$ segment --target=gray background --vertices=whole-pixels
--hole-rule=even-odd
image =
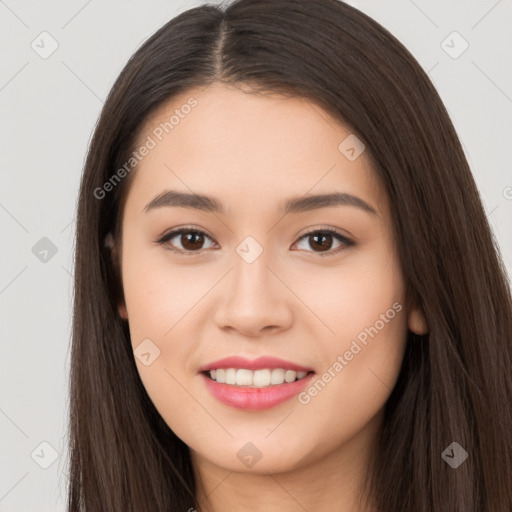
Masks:
[[[64,511],[66,495],[67,377],[69,360],[75,203],[81,170],[90,138],[105,97],[124,64],[141,43],[176,14],[203,2],[179,1],[37,1],[0,0],[0,32],[2,55],[0,72],[1,152],[0,222],[2,231],[0,279],[1,334],[0,373],[0,511]],[[512,4],[510,0],[451,1],[401,0],[349,2],[388,28],[413,53],[434,82],[450,114],[461,139],[510,275],[512,275],[512,177],[510,168],[512,133],[511,38]],[[39,53],[51,49],[52,37],[58,44],[57,50],[45,60]],[[466,40],[469,47],[460,55]],[[45,30],[51,36],[39,36]]]

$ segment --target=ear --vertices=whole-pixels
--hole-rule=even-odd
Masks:
[[[123,320],[128,320],[128,316],[124,302],[123,302],[118,305],[118,312],[120,316]]]
[[[428,333],[429,329],[424,313],[421,307],[415,304],[411,306],[411,307],[408,313],[408,326],[409,330],[416,334],[421,335]]]
[[[113,237],[112,233],[108,233],[104,240],[104,244],[110,251],[110,255],[112,264],[114,268],[117,284],[116,296],[119,297],[118,302],[118,312],[120,316],[123,320],[128,320],[128,316],[122,290],[121,280],[120,263],[119,258],[120,256],[117,244]]]

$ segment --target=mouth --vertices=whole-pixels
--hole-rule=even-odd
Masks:
[[[266,368],[255,370],[251,370],[244,368],[219,368],[203,371],[199,373],[204,382],[206,388],[213,397],[224,405],[245,411],[258,411],[269,409],[289,400],[303,391],[313,381],[315,371],[297,371],[280,368]]]
[[[238,356],[233,356],[212,362],[199,368],[199,373],[212,396],[225,405],[246,411],[254,411],[271,408],[291,398],[301,392],[312,380],[315,373],[312,368],[305,367],[295,363],[271,356],[261,356],[256,359],[251,360]]]
[[[265,368],[256,370],[252,370],[244,368],[218,368],[201,372],[205,377],[219,384],[225,384],[236,387],[254,389],[261,389],[279,386],[285,384],[289,384],[303,380],[309,375],[316,373],[312,371],[297,371],[281,368]]]

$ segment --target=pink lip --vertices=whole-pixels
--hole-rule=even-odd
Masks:
[[[285,401],[301,392],[305,387],[309,385],[314,376],[314,372],[300,380],[294,382],[262,388],[239,387],[231,385],[219,383],[211,379],[204,374],[201,374],[206,386],[213,396],[226,405],[241,409],[255,411],[273,407]]]
[[[201,367],[198,371],[202,372],[214,369],[225,369],[229,368],[254,370],[263,369],[268,369],[281,368],[286,370],[303,371],[309,372],[314,370],[311,368],[307,368],[288,361],[273,357],[267,356],[263,356],[253,360],[249,360],[239,356],[234,356],[212,362]]]

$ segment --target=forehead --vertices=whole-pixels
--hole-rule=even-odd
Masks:
[[[214,84],[208,87],[193,88],[174,97],[159,107],[146,121],[140,131],[136,148],[146,145],[151,148],[137,165],[129,193],[144,201],[168,188],[207,194],[234,202],[242,198],[246,201],[241,206],[256,202],[263,206],[267,199],[269,205],[278,198],[336,191],[361,195],[381,209],[384,199],[367,152],[363,151],[355,160],[346,157],[347,142],[358,151],[357,141],[349,128],[339,123],[317,104],[302,97],[287,97],[276,93],[256,94],[250,89]]]

